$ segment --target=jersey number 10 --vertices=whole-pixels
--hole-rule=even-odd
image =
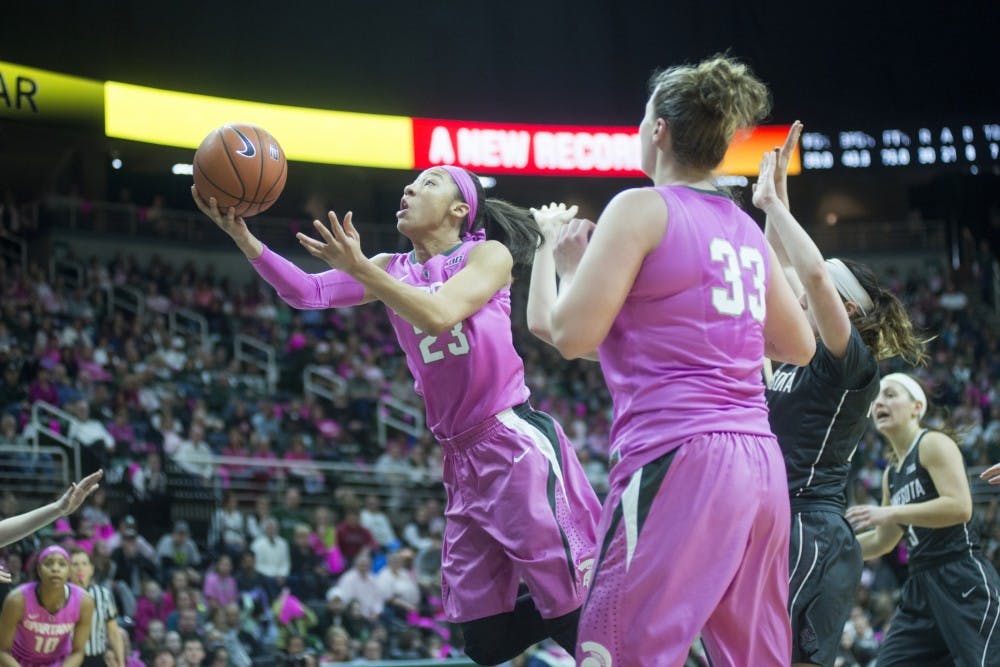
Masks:
[[[763,258],[759,250],[751,246],[741,246],[738,253],[728,240],[716,237],[711,241],[710,248],[712,262],[724,263],[723,277],[726,287],[712,287],[712,304],[720,314],[731,316],[741,316],[747,309],[754,320],[764,322],[766,312],[765,297],[765,266]],[[748,291],[744,283],[743,269],[752,271],[752,290]]]
[[[48,654],[54,651],[62,638],[58,636],[52,637],[36,636],[34,637],[35,641],[35,652],[38,654]]]

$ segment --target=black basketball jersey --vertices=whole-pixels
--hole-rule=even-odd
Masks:
[[[846,503],[846,488],[851,458],[865,430],[870,407],[879,392],[879,374],[876,359],[853,327],[844,358],[835,358],[821,340],[817,341],[816,352],[808,365],[801,368],[787,363],[778,367],[766,392],[771,428],[778,440],[785,459],[791,499],[807,505],[810,500],[825,505],[835,504],[842,510]]]
[[[979,550],[978,538],[967,522],[943,528],[925,528],[902,524],[909,551],[909,561],[911,565],[919,565]],[[924,502],[940,497],[929,473],[920,463],[919,456],[920,443],[928,431],[922,430],[899,466],[889,465],[888,480],[891,505],[899,505]]]

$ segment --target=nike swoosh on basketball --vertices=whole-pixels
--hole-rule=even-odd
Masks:
[[[256,152],[256,149],[253,143],[237,128],[233,126],[233,130],[240,138],[244,144],[244,149],[240,151],[237,151],[237,154],[250,158],[255,156]]]
[[[968,597],[976,588],[977,587],[973,587],[973,588],[969,590],[962,594],[963,599]]]
[[[513,462],[516,463],[520,461],[528,452],[530,450],[525,450],[518,456],[514,457]]]

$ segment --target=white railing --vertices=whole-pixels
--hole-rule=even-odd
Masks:
[[[58,471],[58,481],[62,487],[68,486],[70,482],[70,475],[68,453],[64,447],[52,446],[38,446],[36,442],[32,445],[0,445],[0,455],[5,459],[0,466],[0,473],[7,488],[23,480],[26,487],[35,490],[42,491],[42,486],[47,482],[57,482],[47,477],[39,479],[37,471],[37,467],[46,466],[41,457],[48,456],[59,460]],[[23,472],[19,469],[31,466],[32,470]],[[25,457],[19,460],[14,457],[20,454]]]
[[[388,428],[392,428],[402,432],[413,438],[420,438],[424,433],[425,425],[424,421],[425,417],[423,410],[389,396],[385,396],[379,400],[377,412],[377,436],[379,444],[385,446]]]
[[[256,338],[242,334],[234,336],[234,356],[239,362],[248,364],[261,371],[264,376],[268,391],[273,392],[277,381],[278,373],[276,362],[276,353],[274,347]]]
[[[79,479],[82,471],[80,445],[69,438],[68,434],[73,427],[79,425],[79,420],[74,416],[44,401],[35,401],[32,405],[30,423],[32,427],[30,434],[33,452],[40,452],[39,438],[43,435],[56,441],[72,452],[73,456],[73,469],[74,479]],[[52,418],[66,425],[66,431],[51,429],[49,422]]]
[[[113,285],[106,288],[107,307],[110,313],[120,309],[133,314],[137,320],[142,321],[145,311],[145,302],[142,293],[137,289],[133,287],[122,285]]]
[[[330,367],[311,364],[306,367],[303,373],[303,391],[308,398],[317,396],[331,400],[344,395],[347,390],[347,382]]]
[[[186,308],[177,308],[170,311],[169,316],[169,331],[171,338],[181,333],[188,333],[194,331],[198,337],[200,347],[204,350],[209,349],[210,345],[209,330],[208,323],[205,317],[194,311]]]
[[[26,271],[28,266],[27,256],[28,258],[27,244],[26,240],[22,238],[0,230],[0,255],[12,260],[18,263],[22,271]]]

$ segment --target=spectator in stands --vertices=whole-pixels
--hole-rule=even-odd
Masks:
[[[271,608],[272,614],[277,620],[278,636],[275,645],[282,650],[287,650],[290,639],[296,636],[305,636],[317,623],[316,615],[308,606],[304,604],[286,588],[281,591]]]
[[[326,559],[316,552],[311,543],[311,529],[308,524],[302,523],[295,528],[290,549],[291,568],[288,585],[292,593],[302,600],[309,601],[316,599],[329,587],[329,570],[327,566]]]
[[[292,540],[296,526],[303,523],[308,524],[308,515],[302,504],[302,495],[299,487],[290,483],[286,488],[284,493],[283,502],[274,508],[274,518],[278,521],[280,535],[287,540]]]
[[[148,664],[152,662],[157,652],[165,648],[166,627],[163,621],[157,618],[155,618],[149,621],[146,636],[141,640],[136,632],[135,643],[139,645],[140,658],[144,662]]]
[[[349,609],[352,601],[357,601],[360,605],[360,612],[366,619],[375,620],[382,613],[386,598],[385,593],[371,571],[372,564],[371,553],[366,549],[362,549],[355,558],[352,567],[345,571],[336,584],[336,588],[347,602]]]
[[[206,603],[210,609],[222,608],[229,604],[238,601],[238,591],[236,581],[232,574],[233,568],[231,557],[224,553],[218,557],[214,565],[206,575],[204,579],[203,596]]]
[[[215,473],[214,454],[205,439],[205,429],[201,423],[193,423],[189,430],[189,437],[180,447],[174,459],[175,463],[183,470],[206,484],[210,483]]]
[[[248,538],[252,540],[264,534],[263,524],[268,518],[273,518],[271,510],[271,502],[269,496],[265,494],[261,494],[256,497],[255,502],[254,512],[247,517],[247,528]]]
[[[158,415],[154,415],[151,421],[158,434],[161,441],[162,450],[170,457],[174,457],[184,441],[181,435],[181,426],[170,410],[165,410]]]
[[[302,434],[295,434],[291,436],[287,450],[282,458],[286,462],[295,463],[287,469],[289,481],[295,486],[301,485],[307,493],[313,494],[321,492],[324,486],[325,480],[323,475],[318,469],[313,461],[312,454],[308,451]]]
[[[350,637],[346,631],[341,627],[337,626],[329,626],[324,635],[324,650],[320,658],[321,664],[329,663],[348,662],[352,659]]]
[[[427,548],[432,543],[432,538],[430,532],[430,509],[425,502],[416,507],[412,518],[403,529],[403,541],[409,546],[417,551]]]
[[[385,611],[394,619],[400,622],[405,622],[409,613],[418,611],[421,595],[416,574],[412,568],[413,552],[408,549],[404,549],[388,554],[386,565],[375,576],[375,580],[381,591],[385,604]]]
[[[310,537],[310,542],[313,548],[326,562],[329,574],[334,575],[340,574],[345,568],[344,558],[337,543],[337,529],[333,512],[329,507],[321,505],[315,508],[313,522],[313,532]]]
[[[112,572],[111,576],[117,581],[125,583],[134,595],[138,595],[143,588],[143,579],[147,577],[155,577],[157,573],[157,567],[154,561],[156,557],[155,551],[149,543],[138,534],[135,523],[135,519],[129,515],[124,518],[118,534],[119,542],[117,546],[113,547],[111,554]]]
[[[174,525],[172,533],[161,537],[157,545],[156,554],[160,568],[165,572],[169,573],[176,569],[183,569],[200,566],[201,556],[195,541],[191,538],[189,524],[183,520],[179,520]]]
[[[184,638],[183,643],[183,650],[180,661],[178,663],[178,667],[201,667],[204,663],[206,656],[205,646],[203,640],[199,637],[195,635]]]
[[[285,650],[286,658],[286,665],[297,667],[317,667],[317,663],[316,658],[312,650],[307,646],[305,637],[298,634],[289,636]]]
[[[106,467],[115,449],[115,441],[112,435],[100,420],[91,418],[89,403],[84,400],[79,400],[69,405],[69,411],[79,420],[71,424],[67,434],[70,440],[81,445],[81,465],[84,472],[89,473]]]
[[[135,624],[134,638],[137,643],[144,643],[148,633],[153,636],[152,626],[154,621],[165,624],[171,610],[173,606],[165,599],[161,586],[153,579],[147,579],[142,586],[142,595],[138,598],[134,620]]]
[[[388,517],[382,509],[377,494],[368,494],[365,499],[365,504],[360,513],[360,524],[370,532],[378,545],[383,549],[387,548],[398,543],[398,539]]]
[[[341,552],[347,562],[352,563],[355,557],[364,549],[377,549],[378,545],[370,531],[360,524],[360,512],[356,503],[344,506],[344,518],[337,527],[337,542]]]
[[[217,554],[225,553],[234,558],[244,551],[247,545],[248,523],[247,518],[238,506],[238,498],[233,491],[228,490],[224,493],[222,505],[214,514],[210,528],[208,540],[209,547]]]
[[[255,556],[255,568],[265,579],[267,592],[270,598],[274,599],[278,591],[283,587],[290,573],[291,564],[289,543],[278,532],[277,520],[271,517],[264,521],[263,525],[264,533],[252,542],[251,549]]]
[[[135,503],[135,513],[145,518],[140,531],[149,540],[158,540],[169,528],[170,507],[172,498],[166,474],[162,467],[162,460],[158,452],[151,452],[146,455],[144,465],[130,468],[129,477],[131,484],[130,491]]]

